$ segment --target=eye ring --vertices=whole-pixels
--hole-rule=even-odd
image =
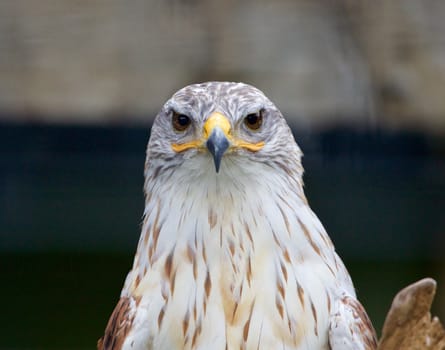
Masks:
[[[251,113],[245,116],[244,120],[243,121],[245,126],[249,129],[253,131],[258,131],[261,127],[263,123],[263,110],[259,110],[259,111],[255,113]]]
[[[173,111],[172,121],[172,125],[175,130],[179,132],[183,132],[187,130],[191,124],[191,118],[188,116],[184,114]]]

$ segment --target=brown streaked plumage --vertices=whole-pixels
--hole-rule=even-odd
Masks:
[[[133,300],[127,297],[122,297],[116,306],[106,326],[105,335],[99,339],[97,345],[98,349],[117,350],[121,349],[127,335],[131,328],[134,317],[134,309],[131,305],[132,302],[138,305],[138,300]]]
[[[348,349],[371,350],[376,348],[375,333],[365,311],[357,299],[348,273],[323,227],[309,206],[303,191],[301,153],[284,118],[274,104],[257,89],[242,83],[212,82],[188,86],[176,93],[163,107],[154,121],[147,150],[144,191],[146,195],[143,227],[132,270],[128,274],[118,303],[98,344],[98,350],[126,350],[130,349],[161,350],[243,349],[248,350],[335,350]]]

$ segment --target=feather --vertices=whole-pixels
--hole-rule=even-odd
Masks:
[[[126,297],[121,297],[114,310],[110,318],[105,330],[104,336],[99,339],[97,345],[98,350],[121,350],[124,342],[131,328],[135,314],[134,309],[134,299]]]
[[[332,350],[354,349],[357,350],[373,350],[377,348],[377,343],[375,331],[363,307],[357,299],[349,295],[345,295],[335,302],[332,315],[330,320],[329,339],[329,343]]]

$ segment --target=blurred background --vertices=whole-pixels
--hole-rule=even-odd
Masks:
[[[304,153],[306,193],[310,203],[324,224],[351,273],[359,296],[379,332],[393,297],[403,286],[429,275],[438,281],[438,294],[432,311],[445,321],[445,35],[445,1],[397,0],[356,1],[286,0],[267,1],[137,0],[130,2],[122,0],[17,0],[0,2],[0,297],[3,301],[0,322],[0,349],[94,349],[118,298],[126,273],[130,269],[139,234],[144,201],[142,192],[145,149],[153,117],[174,91],[191,83],[212,80],[245,81],[263,90],[285,114]]]

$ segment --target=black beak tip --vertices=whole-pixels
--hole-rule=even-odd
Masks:
[[[214,161],[216,173],[220,173],[219,172],[221,162],[220,158],[219,160],[215,159],[214,160]]]

